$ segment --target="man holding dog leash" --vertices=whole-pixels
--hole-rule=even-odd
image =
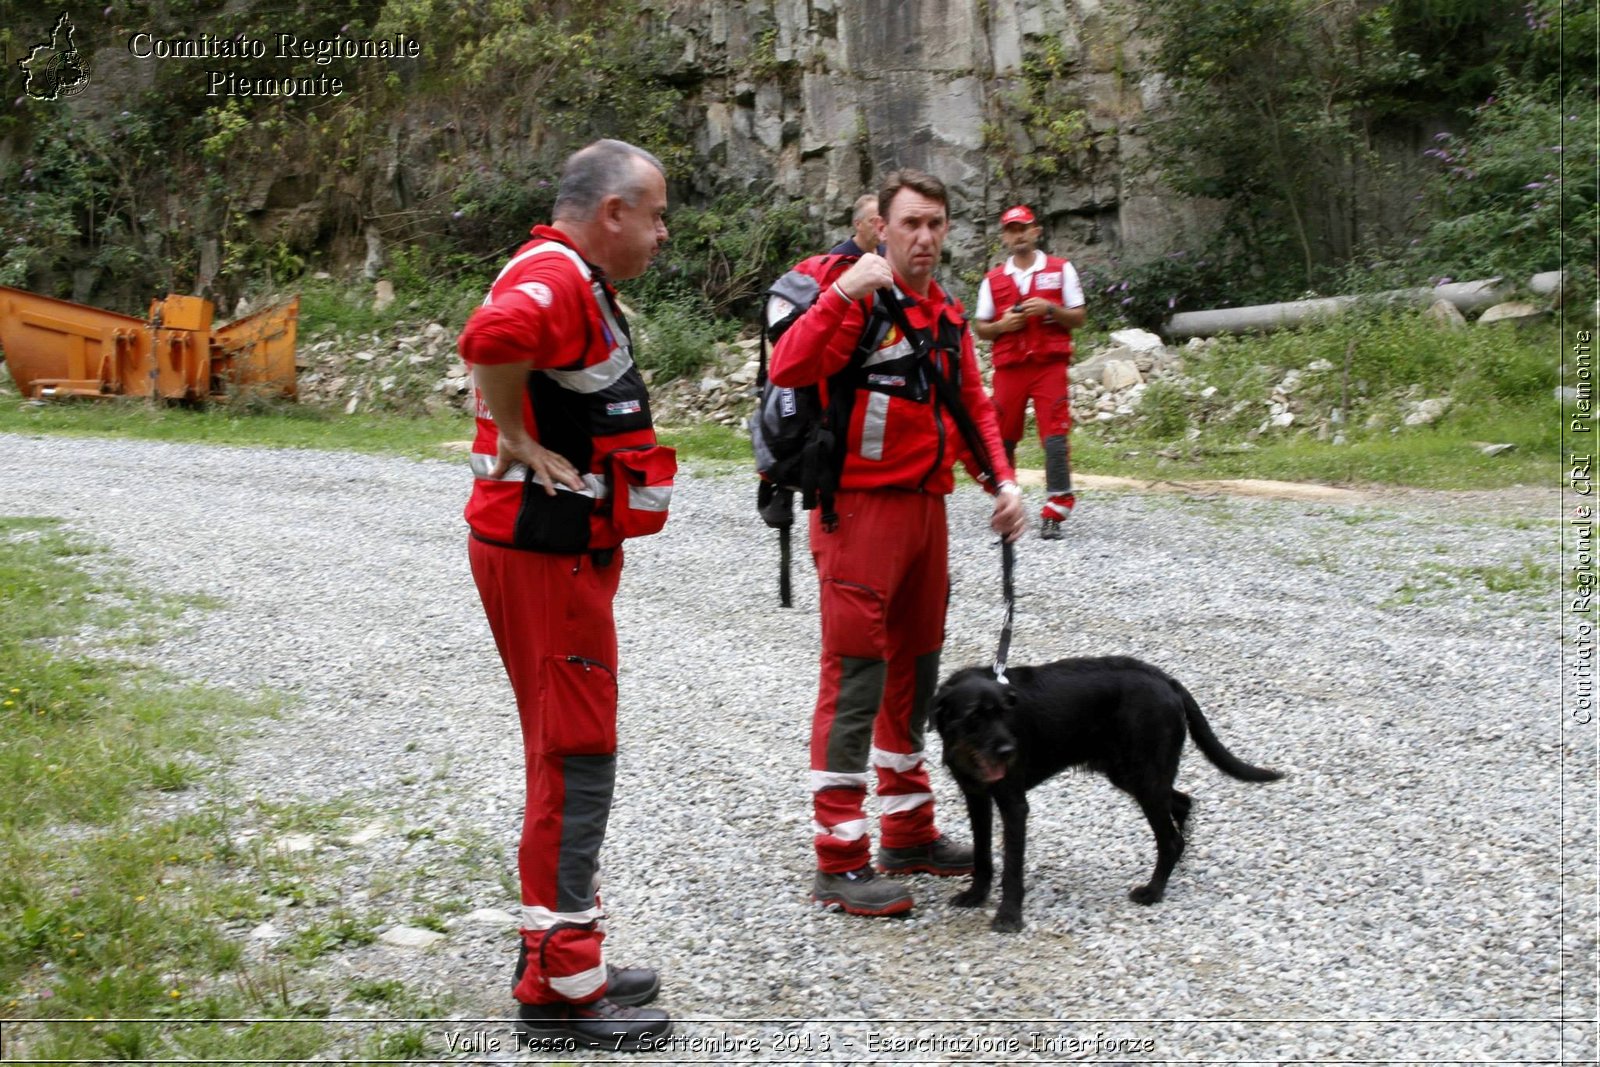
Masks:
[[[623,562],[622,539],[658,530],[664,521],[674,463],[671,451],[656,445],[645,384],[631,357],[631,337],[610,282],[642,274],[665,238],[666,185],[661,165],[651,154],[619,141],[605,139],[574,153],[563,170],[550,226],[539,226],[498,277],[460,336],[459,351],[472,369],[479,410],[471,460],[475,479],[467,510],[471,570],[517,702],[525,758],[526,804],[518,856],[523,920],[512,996],[519,1002],[518,1030],[532,1042],[560,1041],[624,1051],[645,1049],[672,1029],[665,1011],[638,1007],[655,998],[659,983],[654,970],[613,968],[604,961],[598,859],[612,802],[617,750],[617,640],[612,608]]]
[[[972,849],[949,840],[937,830],[923,748],[928,702],[937,684],[950,582],[945,497],[954,489],[953,467],[958,457],[975,466],[949,401],[957,397],[996,472],[991,528],[1010,542],[1024,534],[1028,523],[981,376],[961,307],[933,278],[949,225],[948,196],[942,181],[921,172],[905,170],[889,175],[878,197],[883,255],[867,252],[824,283],[814,303],[783,334],[773,351],[770,375],[775,386],[796,387],[823,383],[842,373],[852,374],[847,421],[838,436],[842,456],[835,498],[836,528],[826,528],[819,508],[811,514],[810,541],[819,579],[822,629],[821,678],[813,722],[810,759],[817,866],[812,899],[855,915],[901,915],[915,905],[909,891],[875,875],[864,803],[871,771],[883,807],[877,871],[962,876],[972,868]],[[873,351],[856,353],[875,316],[889,314],[888,298],[900,305]]]

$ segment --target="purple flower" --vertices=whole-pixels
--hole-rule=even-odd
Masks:
[[[1537,181],[1528,183],[1523,186],[1524,189],[1531,190],[1541,189],[1546,187],[1546,183]]]
[[[1167,304],[1168,309],[1170,310],[1175,308],[1176,299],[1174,295],[1173,297],[1169,297]]]
[[[452,213],[452,218],[456,220],[462,219],[465,215],[464,211],[458,209]]]

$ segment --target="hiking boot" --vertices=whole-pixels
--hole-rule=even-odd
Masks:
[[[1041,521],[1039,536],[1041,540],[1060,540],[1064,538],[1061,521],[1057,519],[1046,518]]]
[[[520,1003],[516,1029],[530,1048],[556,1045],[570,1048],[576,1046],[626,1052],[659,1050],[659,1041],[671,1032],[672,1024],[664,1011],[619,1005],[615,1001],[603,998],[588,1004],[555,1003],[535,1005]]]
[[[903,848],[881,848],[876,858],[876,866],[879,871],[890,874],[927,873],[939,876],[957,876],[971,874],[973,867],[974,852],[970,846],[960,845],[942,834],[934,840],[922,845]]]
[[[656,970],[645,968],[622,968],[607,964],[607,986],[605,998],[618,1005],[636,1007],[651,1003],[656,997],[661,987]]]
[[[624,1006],[642,1006],[654,1000],[659,992],[660,985],[657,973],[653,970],[645,968],[620,968],[607,963],[607,987],[604,997],[616,1004]],[[519,940],[517,961],[514,973],[513,988],[520,984],[526,969],[528,949],[525,942]]]
[[[815,876],[811,900],[827,907],[839,907],[848,914],[868,916],[892,916],[907,913],[915,904],[910,893],[894,882],[876,877],[870,865],[864,865],[856,870],[835,874],[818,871]]]

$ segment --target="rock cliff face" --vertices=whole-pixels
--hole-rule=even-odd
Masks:
[[[1135,262],[1174,248],[1194,207],[1138,176],[1147,150],[1142,130],[1161,99],[1158,79],[1142,68],[1146,45],[1121,0],[638,0],[651,35],[672,57],[666,79],[679,99],[673,121],[693,144],[693,171],[674,184],[674,200],[698,206],[731,189],[802,201],[828,242],[844,237],[853,200],[898,166],[917,166],[945,179],[953,197],[945,274],[971,276],[999,257],[997,215],[1012,203],[1028,202],[1045,222],[1045,247],[1090,264],[1116,254]],[[187,123],[207,138],[173,154],[107,148],[137,194],[125,213],[145,232],[140,252],[162,268],[157,284],[200,292],[230,307],[248,270],[238,257],[252,256],[284,275],[310,263],[378,275],[390,251],[415,239],[450,232],[468,247],[488,247],[549,209],[549,196],[477,198],[488,207],[465,219],[452,209],[471,180],[533,186],[571,146],[560,112],[573,105],[531,86],[451,83],[443,89],[427,58],[387,66],[388,92],[353,93],[343,100],[232,113],[233,101],[207,96],[202,63],[134,57],[127,45],[138,30],[179,38],[238,25],[280,29],[284,15],[263,0],[236,0],[213,19],[190,26],[173,10],[111,7],[79,20],[94,66],[92,90],[61,105],[116,146],[130,109],[167,97],[158,132]],[[81,254],[37,271],[31,283],[78,300],[140,304],[147,280],[104,270],[87,240]],[[374,68],[348,63],[327,68],[359,87]],[[0,136],[0,165],[29,150],[12,136]],[[317,73],[325,68],[268,63],[268,74]]]
[[[895,166],[915,166],[938,175],[950,185],[955,221],[948,249],[953,263],[971,269],[993,253],[997,213],[1016,201],[1030,202],[1045,218],[1046,238],[1141,258],[1159,253],[1187,208],[1129,175],[1143,148],[1140,124],[1160,99],[1157,79],[1139,70],[1143,45],[1128,17],[1098,0],[782,0],[760,5],[711,0],[676,0],[661,9],[667,30],[683,46],[679,69],[688,111],[695,116],[698,154],[707,161],[705,180],[729,179],[754,185],[771,181],[783,194],[811,201],[822,221],[843,232],[854,198]],[[1083,131],[1069,151],[1038,142],[1045,122],[1075,118]],[[1047,53],[1055,61],[1046,76],[1027,72],[1029,61]]]

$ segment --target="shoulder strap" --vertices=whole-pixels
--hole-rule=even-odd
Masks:
[[[941,399],[950,412],[981,472],[994,485],[996,477],[995,467],[981,436],[956,387],[940,370],[934,360],[924,358],[923,361]],[[879,290],[879,300],[887,309],[890,319],[911,342],[919,357],[925,357],[931,343],[927,333],[912,326],[894,290]],[[961,353],[955,352],[952,358],[959,359]]]

